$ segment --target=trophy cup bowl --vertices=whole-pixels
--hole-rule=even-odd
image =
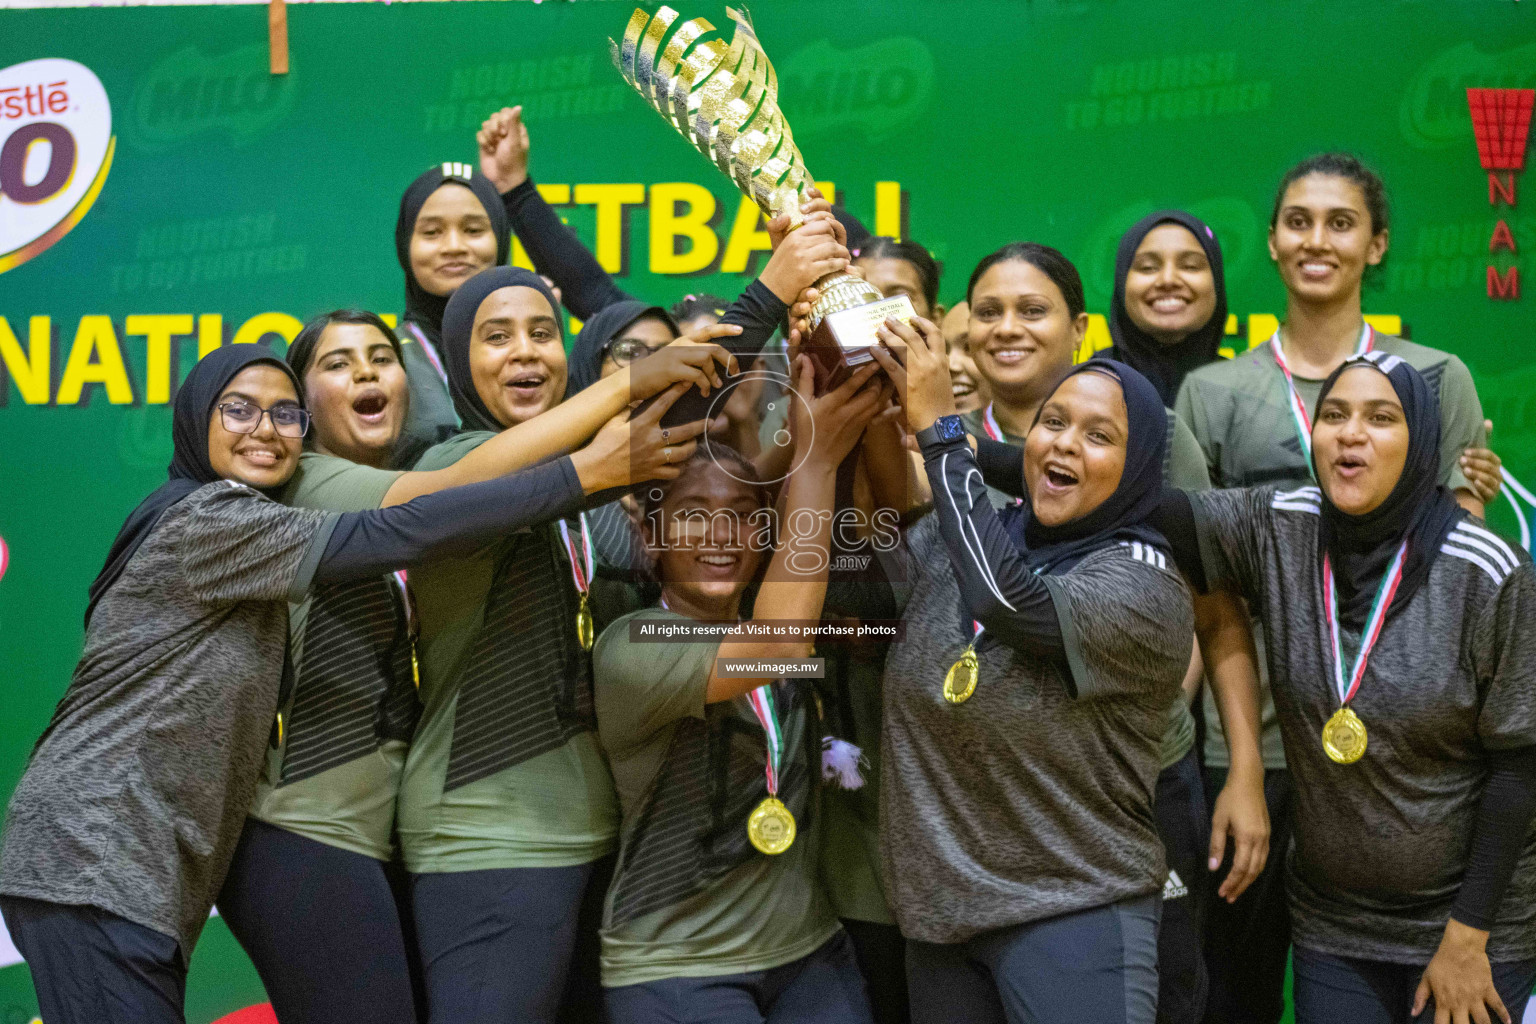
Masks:
[[[812,181],[778,104],[777,76],[745,12],[727,8],[736,29],[729,47],[720,38],[702,39],[715,27],[702,17],[678,24],[678,12],[664,5],[653,16],[641,9],[634,10],[621,43],[610,40],[613,58],[624,78],[653,109],[751,198],[768,218],[787,215],[794,229],[804,220],[800,208]],[[886,300],[870,284],[850,273],[838,271],[815,282],[820,295],[811,312],[803,348],[814,364],[817,394],[838,386],[859,366],[874,359],[870,346],[879,344],[874,329],[890,315],[909,322],[914,313],[905,295]]]
[[[852,274],[838,273],[821,278],[816,284],[820,294],[808,318],[808,336],[802,344],[802,351],[811,358],[815,374],[815,390],[818,395],[838,387],[861,365],[874,360],[872,348],[880,343],[875,329],[890,316],[908,323],[915,314],[907,295],[900,295],[885,299],[871,284]]]

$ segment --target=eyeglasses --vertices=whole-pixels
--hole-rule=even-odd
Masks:
[[[257,431],[264,415],[270,417],[274,430],[281,436],[296,438],[304,437],[310,424],[310,413],[300,406],[289,404],[278,404],[265,409],[247,402],[235,401],[217,405],[224,428],[232,433],[249,434]]]
[[[607,352],[616,365],[622,367],[649,356],[658,350],[650,347],[643,340],[632,338],[621,338],[610,345]]]

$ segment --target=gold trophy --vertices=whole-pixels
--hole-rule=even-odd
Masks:
[[[664,5],[653,16],[637,8],[628,22],[622,44],[610,41],[615,62],[627,82],[687,140],[726,174],[770,218],[786,214],[795,228],[801,223],[804,193],[812,182],[779,105],[777,76],[745,12],[726,8],[737,29],[728,47],[721,38],[701,39],[715,28],[703,17],[677,24],[679,13]],[[859,365],[871,361],[877,326],[891,315],[908,322],[915,313],[905,295],[885,300],[871,285],[853,274],[833,273],[815,282],[820,294],[810,313],[805,350],[815,363],[818,394],[838,385]]]

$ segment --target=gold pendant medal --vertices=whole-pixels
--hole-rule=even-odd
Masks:
[[[1339,764],[1352,764],[1364,755],[1369,737],[1363,722],[1351,708],[1345,706],[1335,713],[1325,724],[1322,731],[1322,742],[1326,753],[1330,759]]]
[[[1337,764],[1351,764],[1361,759],[1366,752],[1368,740],[1366,727],[1350,705],[1362,682],[1370,653],[1382,634],[1388,612],[1403,576],[1403,568],[1409,543],[1405,538],[1377,585],[1375,596],[1361,633],[1361,644],[1350,675],[1345,677],[1338,611],[1339,605],[1330,556],[1325,551],[1322,561],[1324,609],[1331,647],[1334,685],[1341,708],[1326,721],[1321,733],[1325,754]]]
[[[753,846],[762,853],[772,855],[782,854],[790,848],[796,836],[796,825],[794,817],[787,807],[774,796],[768,796],[752,811],[747,824],[748,837]]]
[[[979,667],[973,646],[969,646],[962,655],[949,669],[944,680],[943,693],[946,700],[954,704],[962,703],[974,693],[979,679]]]
[[[590,610],[587,594],[583,592],[580,597],[580,601],[575,621],[577,637],[582,649],[587,652],[593,649],[595,637],[594,621]]]

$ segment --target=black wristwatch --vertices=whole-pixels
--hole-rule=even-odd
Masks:
[[[952,415],[940,416],[932,425],[917,432],[915,437],[921,447],[964,440],[967,433],[960,415]]]

